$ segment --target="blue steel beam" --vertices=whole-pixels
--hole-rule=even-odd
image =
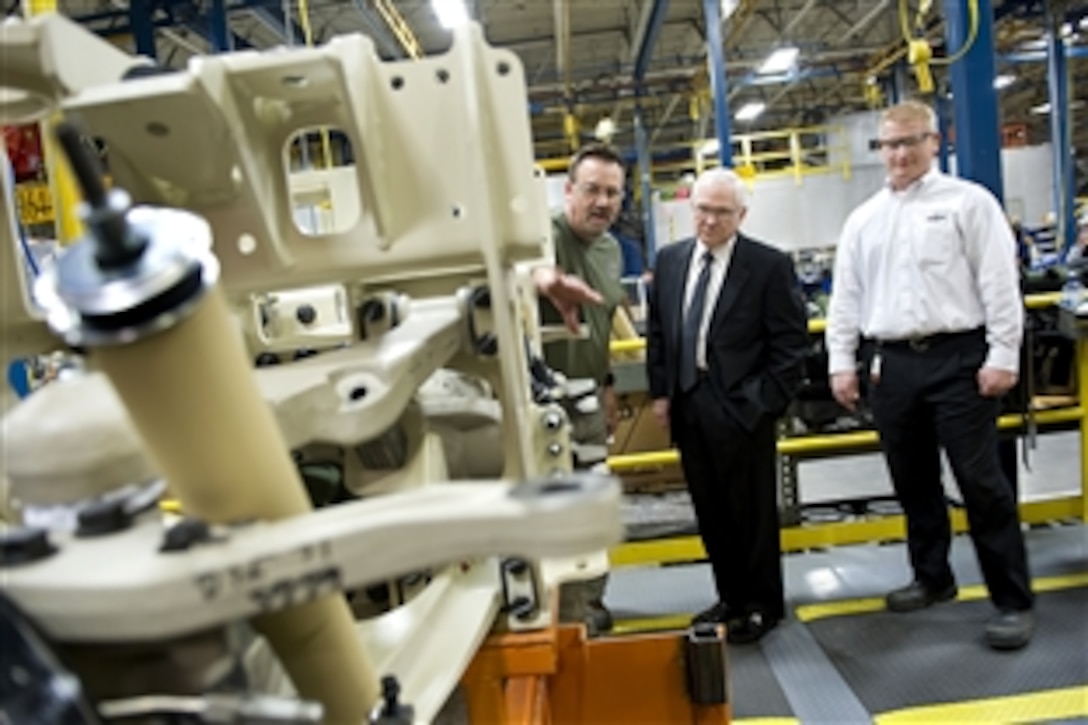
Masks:
[[[720,0],[703,0],[704,16],[706,27],[706,41],[708,48],[707,60],[713,100],[716,137],[719,143],[719,161],[724,168],[732,168],[731,120],[728,99],[728,89],[726,79],[721,24]]]
[[[634,77],[637,82],[641,82],[645,77],[653,53],[653,49],[668,11],[669,0],[643,0],[654,3],[646,30],[642,37],[642,43],[637,52],[634,65]]]
[[[645,246],[647,257],[648,268],[653,269],[655,264],[656,256],[656,231],[652,191],[652,161],[649,148],[649,142],[641,106],[637,106],[634,110],[634,131],[636,152],[638,161],[638,174],[641,187],[641,207]]]
[[[145,56],[153,60],[157,60],[157,51],[155,39],[154,13],[155,9],[153,0],[131,0],[127,13],[137,54]]]
[[[207,14],[209,40],[213,53],[228,52],[233,49],[232,34],[225,4],[225,0],[211,0],[209,10]]]
[[[70,16],[70,19],[82,25],[86,25],[106,21],[118,21],[127,19],[129,15],[129,8],[114,9]],[[280,0],[241,0],[231,3],[226,6],[228,12],[259,7],[280,7]],[[183,3],[171,2],[168,10],[187,4]],[[159,5],[157,0],[152,0],[151,5]]]
[[[946,93],[939,91],[936,96],[935,103],[935,111],[938,122],[938,130],[940,135],[938,155],[939,169],[945,173],[951,173],[949,153],[949,133],[952,125],[950,115],[949,100]]]
[[[976,39],[962,59],[950,66],[954,108],[955,151],[958,175],[977,182],[989,189],[999,200],[1003,200],[1003,191],[999,131],[998,98],[992,82],[995,76],[993,10],[991,0],[977,0],[978,29]],[[969,31],[968,0],[944,0],[947,45],[950,53],[963,47]]]
[[[1048,48],[1048,89],[1050,109],[1050,121],[1054,169],[1054,207],[1057,216],[1059,237],[1062,249],[1067,249],[1073,244],[1076,236],[1075,211],[1075,175],[1073,164],[1069,118],[1068,76],[1064,41],[1060,34],[1061,19],[1048,14],[1048,25],[1046,37]]]

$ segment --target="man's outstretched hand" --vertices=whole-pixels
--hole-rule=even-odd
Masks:
[[[603,297],[577,276],[565,273],[558,267],[538,267],[533,272],[532,278],[538,293],[550,300],[560,314],[567,328],[573,333],[579,333],[579,322],[578,311],[582,304],[602,304]]]

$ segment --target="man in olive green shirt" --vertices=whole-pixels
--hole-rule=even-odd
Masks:
[[[564,322],[568,328],[577,329],[579,311],[588,329],[588,337],[557,340],[544,345],[544,357],[549,366],[571,379],[586,378],[594,380],[599,386],[602,411],[576,424],[573,436],[580,444],[606,446],[609,433],[615,426],[617,409],[610,370],[609,346],[613,315],[626,294],[621,283],[622,255],[618,242],[608,231],[619,213],[623,196],[625,173],[620,155],[609,146],[596,144],[583,147],[572,159],[564,192],[564,208],[552,220],[556,267],[546,278],[536,278],[537,288],[550,304],[541,302],[542,318],[545,323]],[[602,602],[607,576],[563,586],[560,598],[560,616],[565,621],[584,621],[591,635],[611,628],[612,618]],[[575,293],[566,298],[556,293],[557,289]],[[553,282],[551,289],[541,282]]]
[[[552,218],[552,226],[556,260],[559,274],[581,280],[596,296],[595,303],[580,305],[580,313],[588,329],[588,337],[553,341],[544,345],[544,357],[549,366],[570,378],[592,378],[601,388],[608,430],[615,426],[616,405],[611,383],[609,346],[613,314],[626,295],[621,283],[622,255],[618,242],[608,231],[620,211],[625,175],[621,159],[613,149],[605,145],[595,144],[583,147],[572,159],[566,184],[563,210]],[[561,319],[570,327],[576,327],[578,308],[563,309],[560,304],[542,304],[543,322],[554,323]],[[605,445],[608,431],[603,432],[597,440],[584,440],[579,442]]]

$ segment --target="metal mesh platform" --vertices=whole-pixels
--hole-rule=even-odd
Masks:
[[[1026,535],[1032,571],[1037,581],[1067,581],[1079,588],[1058,588],[1038,594],[1036,638],[1026,650],[1008,653],[992,652],[982,640],[983,627],[992,610],[979,585],[981,579],[971,542],[965,535],[955,537],[950,558],[964,598],[983,596],[904,615],[870,610],[868,614],[843,614],[805,621],[791,615],[756,646],[730,646],[730,668],[735,716],[738,722],[769,718],[819,723],[871,723],[876,713],[887,713],[880,722],[1088,722],[1088,537],[1083,524],[1033,527]],[[867,599],[879,608],[883,593],[904,583],[910,575],[903,544],[866,544],[785,556],[784,563],[788,603],[791,608],[829,606],[838,613],[844,604]],[[611,573],[605,600],[619,623],[668,621],[680,627],[687,617],[713,603],[715,596],[708,564],[620,569]],[[973,707],[976,700],[997,708],[998,715],[979,718],[976,710],[964,716],[940,708]],[[1056,699],[1064,699],[1064,709],[1051,707]],[[939,709],[933,717],[926,708]]]
[[[906,614],[883,611],[855,615],[830,617],[806,623],[819,645],[864,706],[873,714],[930,705],[1088,686],[1088,587],[1039,593],[1036,606],[1037,630],[1031,645],[1016,652],[991,651],[982,640],[984,624],[994,610],[988,601],[953,602]],[[1009,722],[1021,721],[1010,712]]]

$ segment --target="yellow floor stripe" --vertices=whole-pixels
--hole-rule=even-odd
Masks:
[[[796,616],[800,621],[807,622],[822,618],[880,611],[885,608],[884,598],[866,598],[798,606],[795,612]],[[1078,587],[1088,586],[1088,572],[1070,575],[1038,578],[1033,581],[1033,588],[1035,592],[1053,591]],[[972,601],[988,598],[988,592],[984,585],[974,585],[961,588],[956,601]]]
[[[864,598],[816,604],[802,605],[796,608],[795,615],[799,621],[808,622],[823,618],[880,611],[885,608],[884,598]],[[618,635],[655,631],[684,630],[690,625],[691,613],[672,613],[653,617],[621,619],[616,622],[612,633]],[[1088,572],[1068,575],[1033,579],[1033,588],[1036,593],[1088,586]],[[984,585],[971,585],[960,589],[957,601],[972,601],[988,598],[988,593]]]
[[[934,725],[969,723],[1035,723],[1088,716],[1088,686],[947,704],[913,708],[876,715],[874,722],[878,725],[909,725],[919,723]]]
[[[681,613],[654,617],[625,619],[615,622],[612,633],[618,635],[675,630],[683,630],[688,628],[693,615],[689,613]]]

